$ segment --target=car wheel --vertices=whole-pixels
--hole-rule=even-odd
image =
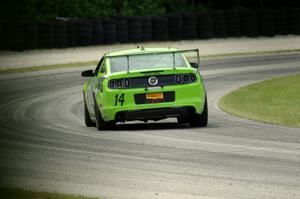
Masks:
[[[84,113],[85,123],[87,127],[90,127],[95,126],[95,123],[91,120],[87,107],[85,99],[84,100]]]
[[[193,115],[194,116],[190,119],[189,123],[191,127],[203,127],[207,126],[208,120],[208,111],[207,102],[207,98],[205,97],[204,109],[203,110],[201,114],[197,114]]]
[[[101,113],[98,107],[97,106],[96,102],[93,104],[95,104],[94,109],[95,107],[95,113],[96,127],[98,131],[103,130],[109,129],[113,127],[114,123],[113,121],[106,122],[102,117]]]

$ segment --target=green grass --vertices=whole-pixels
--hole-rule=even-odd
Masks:
[[[69,195],[56,193],[40,192],[27,191],[25,190],[13,188],[0,188],[0,198],[5,199],[97,199],[95,198],[91,198],[80,196]]]
[[[47,70],[60,69],[70,68],[77,67],[82,67],[94,65],[95,65],[96,68],[97,61],[89,61],[91,62],[74,63],[62,64],[58,64],[39,66],[32,66],[17,68],[10,68],[6,67],[0,68],[0,74],[4,74],[19,73],[31,72]]]
[[[258,121],[269,123],[296,127],[300,127],[300,74],[297,74],[289,76],[283,77],[267,80],[240,88],[221,98],[219,102],[219,107],[224,111],[230,113],[234,115],[253,120]]]

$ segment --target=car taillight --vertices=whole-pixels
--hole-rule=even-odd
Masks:
[[[183,77],[184,81],[184,83],[187,83],[189,80],[189,76],[188,75],[184,75]]]
[[[111,89],[129,88],[130,88],[130,80],[128,79],[112,79],[114,80],[109,80],[108,87]]]
[[[110,80],[109,83],[109,88],[115,88],[116,86],[115,80]]]
[[[129,79],[125,79],[124,83],[126,88],[129,88],[130,87],[130,83]]]
[[[181,75],[176,75],[176,83],[181,83]]]
[[[196,82],[197,80],[196,74],[192,73],[193,74],[189,73],[191,74],[179,74],[175,75],[175,78],[176,84],[186,84]]]
[[[117,86],[118,88],[122,88],[122,80],[120,79],[118,80],[116,80]]]
[[[196,75],[195,74],[191,74],[190,78],[192,82],[196,82],[197,80]]]

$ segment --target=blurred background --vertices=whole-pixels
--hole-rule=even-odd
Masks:
[[[0,33],[0,50],[9,50],[22,51],[27,49],[58,48],[119,43],[134,43],[152,41],[181,40],[205,39],[214,38],[239,37],[245,36],[250,37],[284,35],[291,34],[300,35],[300,2],[291,0],[229,0],[223,1],[217,0],[95,0],[11,0],[1,2]]]

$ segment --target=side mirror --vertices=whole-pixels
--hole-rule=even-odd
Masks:
[[[90,77],[94,76],[93,70],[85,70],[87,71],[83,71],[81,74],[82,77]]]
[[[193,68],[198,69],[199,67],[198,63],[190,63],[190,64]]]

